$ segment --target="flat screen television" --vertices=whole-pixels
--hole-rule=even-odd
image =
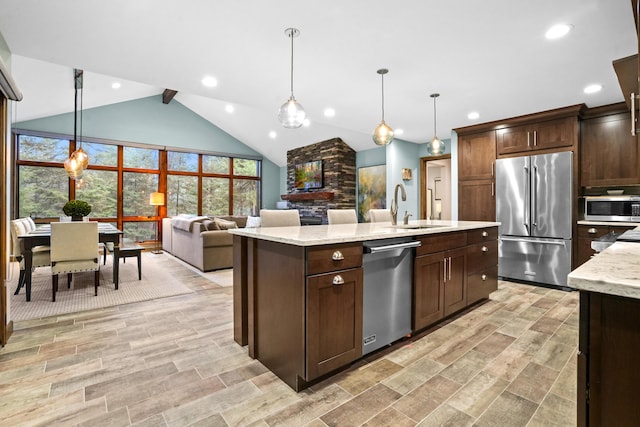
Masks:
[[[318,160],[297,164],[295,166],[295,180],[294,187],[297,189],[301,189],[305,190],[321,188],[323,187],[323,165],[322,160]]]

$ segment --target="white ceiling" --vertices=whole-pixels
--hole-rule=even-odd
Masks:
[[[624,100],[611,61],[638,52],[630,0],[459,0],[403,0],[394,2],[379,0],[327,0],[320,2],[293,0],[179,1],[161,0],[57,0],[0,0],[0,30],[12,53],[12,74],[25,98],[18,104],[16,122],[74,110],[72,68],[84,69],[84,109],[161,93],[165,87],[180,91],[175,99],[282,167],[286,162],[286,150],[339,136],[358,152],[374,147],[370,134],[381,119],[381,81],[376,69],[389,68],[385,81],[385,120],[391,127],[404,129],[403,140],[422,144],[434,136],[432,92],[440,92],[437,104],[437,134],[446,139],[453,128],[582,103],[592,107]],[[281,128],[275,116],[279,107],[289,97],[290,41],[283,31],[290,26],[302,31],[294,41],[294,94],[311,119],[311,126],[294,130]],[[548,42],[543,33],[559,21],[571,24],[574,29],[563,39]],[[598,94],[585,95],[582,88],[594,82],[604,86]],[[216,88],[205,88],[200,81],[207,74],[219,80]],[[322,111],[328,107],[336,109],[335,117],[325,118]],[[466,117],[471,110],[481,113],[475,122]],[[119,90],[110,89],[112,81],[123,83]],[[236,108],[231,114],[224,110],[228,103]],[[276,140],[268,138],[269,131],[277,132]]]

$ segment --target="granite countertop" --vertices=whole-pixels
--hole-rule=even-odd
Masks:
[[[409,221],[408,225],[401,224],[394,226],[389,223],[363,223],[355,224],[323,225],[276,227],[241,228],[228,230],[231,234],[299,246],[309,246],[366,241],[380,239],[426,235],[498,226],[499,222],[428,220],[421,220],[419,221]]]
[[[630,242],[617,242],[570,273],[568,277],[568,286],[576,289],[626,297],[640,300],[640,243]]]

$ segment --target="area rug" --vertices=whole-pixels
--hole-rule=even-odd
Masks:
[[[100,285],[98,289],[98,296],[94,296],[93,276],[92,272],[74,274],[71,289],[67,287],[66,275],[60,275],[56,302],[52,302],[51,279],[50,267],[38,267],[33,273],[31,301],[26,303],[25,289],[23,288],[18,295],[13,295],[17,284],[18,268],[17,264],[13,265],[14,272],[10,287],[10,297],[9,318],[14,321],[27,320],[148,300],[194,292],[190,288],[180,282],[179,278],[173,276],[169,265],[176,262],[171,257],[146,253],[142,253],[142,280],[138,280],[137,263],[136,258],[127,258],[126,263],[121,260],[119,270],[119,289],[115,290],[112,275],[112,257],[107,257],[107,265],[100,265]]]

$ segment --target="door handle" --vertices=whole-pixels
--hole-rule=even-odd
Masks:
[[[597,233],[597,229],[595,228],[589,228],[588,231],[589,234],[595,234]]]
[[[527,131],[527,146],[530,147],[530,133],[531,132]]]
[[[341,251],[337,250],[333,252],[332,256],[332,260],[335,261],[339,261],[344,260],[344,256]]]
[[[537,130],[535,130],[533,131],[534,139],[534,147],[537,146]]]
[[[447,258],[444,258],[443,261],[443,279],[446,284],[447,278]]]
[[[343,285],[345,282],[341,275],[337,275],[333,277],[332,284],[334,285]]]
[[[451,257],[449,257],[449,270],[448,274],[449,276],[449,280],[451,280],[451,276],[452,264]]]
[[[496,162],[492,161],[491,164],[491,177],[494,177],[494,163]]]
[[[635,106],[635,101],[636,97],[635,93],[631,93],[630,97],[631,105],[631,134],[632,136],[636,136],[636,127]]]
[[[489,250],[490,249],[486,246],[482,246],[481,251],[484,252],[488,252]]]
[[[533,188],[531,192],[532,205],[532,212],[531,217],[532,215],[531,221],[532,227],[537,227],[537,221],[538,217],[537,212],[537,189],[538,181],[537,183],[538,169],[534,164],[533,170],[534,168],[532,180]]]

